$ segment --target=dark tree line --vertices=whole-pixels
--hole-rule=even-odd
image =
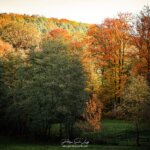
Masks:
[[[67,52],[67,46],[59,42],[48,40],[42,43],[39,50],[30,50],[24,57],[20,52],[16,55],[10,52],[6,61],[2,60],[1,67],[1,101],[0,103],[2,108],[0,113],[1,117],[1,130],[10,134],[30,134],[37,135],[50,136],[50,130],[52,124],[57,123],[61,124],[60,127],[64,126],[66,136],[72,136],[73,132],[73,126],[77,119],[83,112],[87,98],[87,94],[84,90],[86,77],[81,64],[77,57],[73,56]],[[6,90],[3,88],[6,87]]]

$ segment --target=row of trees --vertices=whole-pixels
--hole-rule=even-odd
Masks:
[[[11,15],[1,14],[0,19],[0,60],[1,64],[0,75],[1,86],[0,91],[1,96],[0,103],[0,126],[2,131],[12,134],[33,134],[46,136],[46,135],[50,136],[50,129],[52,124],[56,123],[60,123],[60,137],[62,133],[62,127],[64,127],[66,136],[71,136],[74,123],[76,122],[77,118],[81,116],[84,110],[85,104],[87,100],[87,95],[84,90],[86,77],[80,61],[73,53],[69,53],[69,48],[77,49],[76,43],[72,47],[70,43],[71,41],[71,36],[65,29],[70,30],[70,34],[76,31],[75,27],[79,33],[87,29],[87,24],[80,24],[66,20],[50,19],[37,16],[32,16],[9,14]],[[50,34],[47,33],[51,30]],[[68,39],[70,42],[67,42]]]
[[[133,22],[133,16],[130,14],[119,14],[117,18],[110,19],[106,19],[103,23],[99,25],[95,25],[90,28],[87,34],[88,34],[87,41],[89,44],[85,52],[86,58],[92,59],[93,65],[95,65],[95,70],[96,70],[100,80],[100,87],[99,94],[102,100],[104,105],[106,105],[105,109],[112,109],[113,112],[111,113],[115,118],[117,111],[117,104],[120,104],[123,99],[121,95],[126,88],[126,83],[127,85],[129,79],[133,77],[135,78],[139,75],[144,77],[148,85],[150,81],[149,76],[150,71],[149,67],[150,55],[149,51],[150,39],[150,11],[149,7],[145,7],[138,17],[134,19],[135,21]]]
[[[79,60],[74,56],[68,53],[66,45],[58,41],[47,40],[42,42],[39,50],[31,50],[25,53],[18,50],[17,52],[11,48],[8,52],[6,49],[4,53],[1,57],[1,92],[2,96],[0,100],[1,114],[1,129],[6,132],[7,131],[11,133],[20,134],[32,133],[38,135],[50,135],[50,128],[53,123],[57,123],[65,125],[66,130],[66,134],[72,134],[73,126],[79,116],[82,115],[87,98],[87,94],[84,90],[86,77],[81,64]]]
[[[94,25],[89,28],[86,41],[88,45],[85,51],[86,61],[90,63],[91,61],[94,67],[98,77],[96,83],[99,83],[100,87],[98,93],[99,98],[102,102],[104,107],[103,116],[108,117],[115,118],[132,120],[136,125],[137,137],[137,143],[139,146],[139,126],[141,121],[145,121],[149,120],[150,96],[150,70],[149,66],[150,56],[150,8],[147,6],[145,6],[138,16],[134,17],[130,14],[119,14],[117,18],[111,18],[105,19],[103,23],[99,25]]]
[[[130,14],[119,14],[118,17],[105,19],[102,24],[96,25],[79,24],[65,20],[52,19],[51,21],[45,18],[36,16],[10,15],[4,14],[0,15],[0,76],[1,80],[0,85],[1,100],[0,105],[1,125],[1,129],[5,128],[14,132],[25,133],[32,131],[32,133],[47,135],[50,133],[50,128],[53,123],[60,123],[60,135],[62,130],[62,124],[66,129],[66,134],[72,134],[73,126],[75,125],[82,129],[95,131],[100,129],[100,122],[101,116],[122,119],[134,119],[138,131],[139,120],[148,119],[149,99],[150,73],[150,10],[147,5],[138,16],[134,17]],[[104,112],[101,114],[102,107]]]

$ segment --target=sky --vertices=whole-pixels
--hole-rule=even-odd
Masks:
[[[90,23],[99,23],[106,18],[111,17],[115,17],[117,13],[122,12],[128,12],[136,14],[137,13],[142,9],[144,5],[149,5],[150,7],[150,0],[0,0],[0,13],[17,13],[21,14],[38,15],[45,16],[45,17],[64,18],[81,22]]]

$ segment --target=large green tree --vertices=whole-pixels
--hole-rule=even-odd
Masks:
[[[77,117],[83,113],[83,111],[86,99],[86,94],[84,90],[85,86],[85,77],[82,66],[79,60],[74,56],[70,55],[67,51],[67,47],[60,42],[56,41],[48,41],[43,42],[42,46],[40,51],[31,51],[29,55],[29,65],[25,68],[24,73],[24,79],[26,82],[23,87],[23,90],[25,98],[29,103],[30,109],[28,114],[29,116],[29,124],[32,130],[33,130],[37,133],[42,134],[47,134],[49,130],[51,124],[55,122],[63,123],[65,125],[67,133],[68,134],[72,133],[73,125],[75,122]]]

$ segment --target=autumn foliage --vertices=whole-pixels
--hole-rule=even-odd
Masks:
[[[128,13],[125,14],[121,13],[115,18],[106,18],[101,24],[91,25],[63,19],[50,18],[46,18],[38,16],[34,16],[11,14],[0,14],[0,93],[2,96],[0,103],[0,124],[8,130],[10,125],[13,130],[17,134],[24,134],[28,133],[32,130],[35,135],[38,130],[40,134],[50,135],[51,125],[56,123],[60,124],[60,137],[64,129],[66,132],[66,136],[73,136],[73,130],[75,125],[82,130],[97,132],[101,130],[101,118],[104,117],[126,119],[121,105],[129,99],[123,95],[129,86],[131,91],[135,86],[131,80],[137,81],[139,77],[145,82],[144,87],[148,88],[147,83],[150,84],[150,14],[149,7],[145,7],[137,17],[133,21],[133,15]],[[149,98],[147,92],[144,100]],[[134,96],[129,92],[126,95]],[[33,111],[28,107],[32,105]],[[144,90],[139,90],[138,94]],[[136,97],[137,101],[140,100]]]

